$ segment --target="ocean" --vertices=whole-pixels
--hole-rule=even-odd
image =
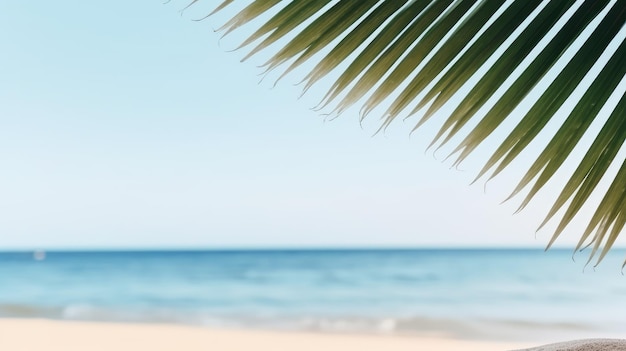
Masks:
[[[194,251],[50,252],[45,253],[19,252],[0,252],[0,318],[44,318],[66,320],[184,324],[216,328],[257,329],[335,333],[363,333],[437,336],[459,338],[505,340],[538,340],[551,338],[626,337],[626,279],[619,270],[626,251],[617,249],[595,270],[590,265],[583,270],[587,255],[581,252],[573,263],[570,250],[508,249],[485,249],[343,250],[250,250]]]

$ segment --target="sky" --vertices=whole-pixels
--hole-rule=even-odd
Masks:
[[[485,186],[484,182],[468,185],[483,164],[470,161],[455,170],[426,148],[435,130],[430,125],[409,136],[415,120],[397,121],[384,133],[375,134],[380,121],[370,116],[361,127],[357,108],[331,120],[311,109],[321,99],[325,82],[300,98],[299,73],[281,80],[275,87],[272,77],[260,81],[262,59],[240,62],[246,50],[232,51],[250,29],[224,37],[214,31],[233,13],[227,11],[202,21],[193,21],[209,12],[214,2],[205,1],[180,14],[187,2],[131,1],[114,0],[103,2],[34,0],[0,2],[0,222],[0,249],[168,248],[291,247],[544,247],[551,234],[549,227],[534,234],[555,193],[542,195],[520,214],[512,215],[521,198],[501,205],[518,178],[524,166],[515,166]],[[570,248],[582,228],[567,231],[557,244]]]

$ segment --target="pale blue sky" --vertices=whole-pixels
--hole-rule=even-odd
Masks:
[[[191,21],[210,10],[209,0],[179,16],[186,2],[132,1],[33,1],[0,2],[0,210],[0,249],[23,248],[233,247],[324,246],[544,246],[551,232],[543,229],[536,240],[533,233],[549,204],[549,196],[537,200],[532,208],[512,217],[516,202],[498,205],[514,184],[513,170],[489,184],[486,196],[481,185],[467,186],[481,163],[469,163],[459,172],[424,153],[433,129],[426,129],[408,137],[413,121],[395,123],[386,133],[371,137],[379,121],[371,116],[362,130],[358,122],[358,111],[351,110],[335,120],[324,122],[323,116],[309,110],[321,96],[315,89],[298,101],[299,88],[292,86],[302,75],[289,76],[272,89],[272,79],[258,84],[260,59],[239,63],[245,52],[226,52],[238,44],[239,33],[221,40],[212,30],[224,21],[228,13],[200,22]],[[577,229],[559,241],[570,246],[576,239]]]

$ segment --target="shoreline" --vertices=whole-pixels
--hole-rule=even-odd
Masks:
[[[434,337],[338,334],[223,329],[164,324],[139,324],[63,321],[39,319],[0,319],[0,350],[29,351],[38,349],[72,351],[150,350],[154,351],[167,350],[204,351],[211,347],[226,351],[270,350],[275,351],[289,350],[316,351],[322,350],[335,351],[375,351],[379,350],[392,351],[436,350],[447,351],[461,350],[466,351],[501,351],[528,348],[538,345],[524,342],[509,342],[465,340]]]

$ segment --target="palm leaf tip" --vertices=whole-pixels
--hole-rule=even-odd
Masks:
[[[312,70],[305,75],[305,90],[332,77],[331,72],[341,69],[319,105],[340,114],[363,100],[363,117],[380,108],[384,111],[383,128],[400,115],[412,115],[429,105],[417,124],[417,128],[434,116],[443,117],[439,132],[434,136],[432,145],[452,145],[455,166],[474,153],[480,144],[495,150],[477,176],[494,177],[515,163],[537,139],[537,135],[552,135],[513,191],[512,197],[530,187],[519,208],[525,208],[537,194],[560,178],[566,179],[540,228],[562,211],[562,216],[548,245],[552,245],[576,217],[583,216],[593,194],[600,194],[601,201],[595,208],[576,248],[591,244],[590,259],[598,255],[597,264],[603,259],[623,231],[626,214],[626,172],[622,150],[626,136],[626,104],[624,96],[611,110],[605,106],[617,94],[623,94],[626,70],[626,46],[625,41],[626,1],[593,0],[585,1],[563,0],[545,2],[536,0],[492,1],[469,0],[307,1],[249,0],[248,5],[222,28],[226,33],[241,28],[255,18],[262,19],[270,7],[276,11],[242,45],[258,42],[246,58],[262,51],[273,53],[267,63],[267,70],[285,66],[282,76],[300,68],[305,61],[314,63]],[[561,112],[576,91],[583,91],[570,112]],[[583,147],[580,140],[591,135],[591,145]],[[567,161],[577,165],[563,176]],[[505,138],[498,142],[495,131],[503,131]],[[277,49],[272,47],[280,40],[286,43]],[[226,7],[233,0],[226,0],[218,9]],[[504,127],[516,120],[511,131]],[[524,114],[518,113],[526,105],[530,106]],[[601,65],[596,64],[604,57],[609,59]],[[458,102],[451,97],[464,94]]]

